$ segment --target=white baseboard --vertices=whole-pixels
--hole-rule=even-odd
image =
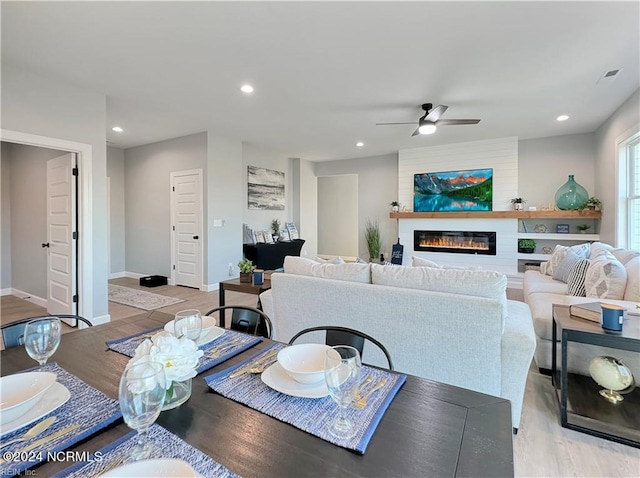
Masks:
[[[219,290],[219,283],[214,283],[216,284],[203,284],[200,288],[200,290],[206,292],[210,292],[214,291]]]
[[[142,274],[130,272],[124,272],[124,277],[136,279],[140,279],[140,278],[148,276],[150,274]]]
[[[109,314],[107,314],[102,316],[91,318],[90,320],[94,326],[97,325],[104,324],[110,322],[111,319]]]
[[[12,290],[11,288],[7,288],[5,289],[1,289],[0,292],[0,296],[13,295]]]
[[[109,280],[114,279],[122,278],[126,277],[126,272],[119,272],[115,273],[111,273],[109,276]]]
[[[46,309],[49,302],[45,299],[28,293],[18,289],[12,288],[9,295],[13,295],[17,297],[28,301]]]

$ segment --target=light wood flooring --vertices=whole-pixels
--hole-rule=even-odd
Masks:
[[[523,412],[519,432],[513,438],[514,447],[515,477],[640,477],[640,450],[578,432],[562,428],[559,423],[558,408],[549,376],[540,375],[533,365],[528,377],[524,401]],[[124,278],[110,281],[115,284],[133,288],[137,288],[168,296],[183,298],[185,302],[159,309],[171,314],[183,309],[195,308],[204,312],[218,305],[218,291],[207,293],[183,287],[163,286],[150,289],[139,286],[136,280]],[[0,320],[4,323],[20,318],[42,314],[45,310],[20,298],[5,295],[1,301]],[[109,302],[109,311],[112,320],[121,320],[143,312],[139,309]],[[226,303],[255,306],[257,297],[253,295],[231,292],[227,292]],[[509,299],[522,300],[522,291],[508,289]],[[68,326],[67,331],[73,330]]]

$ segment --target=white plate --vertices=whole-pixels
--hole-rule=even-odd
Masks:
[[[44,394],[56,381],[56,374],[48,372],[27,372],[9,375],[0,378],[0,424],[4,425],[16,420],[34,407]]]
[[[187,462],[177,459],[149,459],[130,463],[123,465],[109,471],[99,476],[107,478],[127,478],[134,477],[138,478],[155,477],[175,477],[194,478],[199,476],[191,466]]]
[[[212,341],[217,338],[224,334],[225,330],[226,329],[216,326],[216,319],[212,317],[206,316],[202,317],[203,324],[201,333],[199,337],[196,341],[196,345],[202,345]],[[174,319],[165,324],[164,329],[166,331],[169,333],[174,334]]]
[[[63,385],[58,382],[56,382],[47,390],[40,401],[32,408],[28,412],[17,419],[2,426],[0,433],[2,435],[12,432],[37,420],[47,414],[55,410],[68,401],[71,395],[68,389]]]
[[[271,388],[282,393],[293,396],[307,398],[323,398],[329,394],[326,384],[324,380],[314,384],[302,384],[292,379],[286,372],[278,362],[276,362],[268,368],[262,373],[261,378],[264,383]]]

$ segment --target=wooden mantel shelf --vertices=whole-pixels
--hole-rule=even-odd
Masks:
[[[470,211],[448,212],[404,212],[390,213],[390,218],[399,219],[427,219],[450,218],[462,219],[473,218],[510,219],[541,219],[545,218],[550,219],[582,219],[601,219],[601,211],[590,210],[578,211],[564,211],[560,210],[546,211],[514,211]]]

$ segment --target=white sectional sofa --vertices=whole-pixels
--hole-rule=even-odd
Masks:
[[[286,257],[284,265],[285,272],[271,275],[271,289],[260,296],[265,311],[273,321],[274,339],[285,342],[302,329],[322,325],[337,325],[358,329],[381,341],[390,352],[396,370],[511,400],[513,427],[519,426],[524,389],[535,346],[535,337],[530,312],[527,304],[506,299],[506,277],[498,272],[443,269],[428,267],[383,266],[374,264],[322,264],[301,257]],[[376,348],[364,346],[363,360],[374,365],[387,366],[384,357]],[[311,336],[309,341],[323,341],[323,336]]]
[[[523,287],[525,300],[531,310],[536,337],[535,363],[541,369],[550,371],[552,364],[552,304],[570,305],[581,303],[603,302],[620,305],[626,309],[626,320],[640,320],[640,310],[636,308],[640,301],[640,252],[614,248],[604,243],[593,243],[569,247],[557,246],[548,262],[542,264],[540,271],[531,270],[525,271]],[[640,377],[640,354],[628,351],[616,350],[591,345],[571,343],[568,355],[568,371],[589,376],[588,367],[592,358],[601,355],[615,356],[632,369],[635,377]],[[584,282],[584,287],[581,291],[580,281]],[[556,344],[559,353],[560,343]]]

